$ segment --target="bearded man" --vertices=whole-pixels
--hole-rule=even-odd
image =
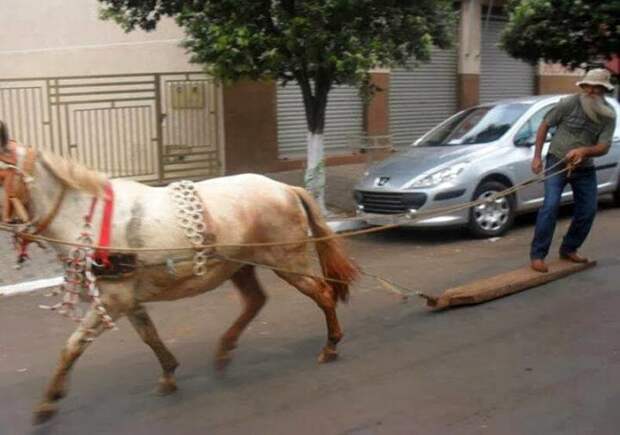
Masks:
[[[585,263],[590,261],[577,253],[590,231],[597,209],[597,182],[595,168],[592,158],[606,154],[610,147],[615,126],[615,111],[604,99],[604,94],[614,89],[610,82],[610,73],[604,69],[592,69],[577,84],[581,89],[580,93],[562,99],[547,115],[537,131],[535,151],[531,166],[534,173],[539,174],[543,169],[541,153],[549,128],[556,127],[546,159],[546,170],[553,174],[569,165],[570,169],[546,179],[544,186],[545,193],[543,206],[538,212],[536,227],[530,253],[531,269],[540,272],[547,272],[548,268],[544,260],[548,253],[552,241],[563,190],[567,184],[571,185],[574,201],[574,214],[569,228],[562,242],[559,252],[561,258],[578,263]]]

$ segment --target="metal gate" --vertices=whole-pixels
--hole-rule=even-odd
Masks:
[[[38,79],[0,79],[0,118],[8,124],[12,138],[19,142],[75,159],[112,177],[121,177],[156,183],[181,178],[207,178],[221,175],[223,169],[218,124],[218,100],[216,88],[212,80],[200,73],[173,73],[169,74],[140,74],[46,78]]]
[[[390,113],[390,129],[393,145],[397,147],[401,147],[410,145],[430,129],[456,112],[458,107],[457,94],[457,54],[455,49],[449,50],[442,50],[434,48],[431,55],[431,62],[419,65],[412,70],[399,68],[392,70],[390,81],[389,107]]]
[[[363,107],[361,98],[357,89],[350,86],[336,86],[330,91],[326,112],[326,122],[324,132],[324,146],[326,154],[349,152],[350,138],[362,136],[363,130]],[[277,119],[279,156],[285,158],[305,154],[307,149],[307,125],[301,89],[296,83],[291,83],[284,87],[278,87],[277,94]]]
[[[535,94],[535,68],[531,65],[511,57],[499,47],[500,35],[507,21],[491,17],[487,20],[483,19],[481,25],[481,46],[480,102],[484,103],[506,98],[529,96]]]

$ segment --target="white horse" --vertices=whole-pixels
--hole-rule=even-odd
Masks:
[[[264,305],[267,298],[256,276],[254,266],[217,257],[209,258],[206,275],[193,275],[192,246],[178,222],[168,189],[125,180],[110,180],[115,196],[110,246],[121,248],[156,248],[160,251],[139,251],[136,271],[121,278],[97,280],[103,305],[113,320],[125,315],[146,344],[152,348],[164,370],[158,388],[160,393],[166,394],[177,390],[174,375],[178,362],[162,341],[144,307],[144,302],[173,300],[197,295],[213,289],[230,279],[239,291],[244,303],[242,314],[220,339],[215,361],[218,368],[225,367],[241,333]],[[336,346],[343,336],[335,309],[338,300],[347,300],[349,285],[357,276],[357,268],[347,257],[336,238],[317,242],[316,248],[325,280],[313,277],[307,243],[303,242],[310,232],[319,238],[333,234],[324,221],[314,200],[304,189],[283,184],[259,175],[246,174],[202,181],[194,185],[204,205],[208,240],[229,247],[215,249],[230,258],[275,267],[277,275],[315,301],[325,314],[327,326],[327,342],[319,356],[319,362],[332,361],[337,355]],[[51,154],[39,153],[27,164],[27,147],[5,143],[0,152],[6,162],[14,157],[16,170],[24,182],[26,209],[32,218],[54,217],[41,234],[48,237],[75,242],[82,229],[83,216],[87,213],[94,195],[100,195],[107,180],[104,175]],[[35,410],[34,421],[40,423],[52,417],[57,409],[56,402],[66,394],[69,370],[94,337],[105,330],[101,315],[92,308],[64,346],[58,366],[40,404]],[[172,247],[187,247],[185,260],[177,261],[173,275],[165,263],[176,254],[166,251]],[[92,217],[95,235],[103,222],[99,206]],[[242,246],[246,243],[293,242],[272,246]],[[54,246],[62,257],[68,253],[68,247]],[[24,165],[32,166],[28,174]]]

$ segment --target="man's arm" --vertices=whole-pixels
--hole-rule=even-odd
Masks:
[[[546,139],[549,126],[546,121],[542,121],[537,131],[536,138],[534,155],[531,166],[532,170],[535,174],[539,174],[543,170],[542,157],[542,150]]]

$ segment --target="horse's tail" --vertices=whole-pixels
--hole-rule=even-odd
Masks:
[[[318,254],[323,274],[327,278],[334,280],[328,282],[334,291],[337,300],[347,301],[349,296],[349,285],[358,277],[359,273],[358,267],[347,257],[340,239],[336,238],[329,238],[314,243]],[[306,212],[314,237],[329,237],[335,235],[323,218],[318,205],[312,196],[304,188],[291,186],[293,190],[300,200]]]

